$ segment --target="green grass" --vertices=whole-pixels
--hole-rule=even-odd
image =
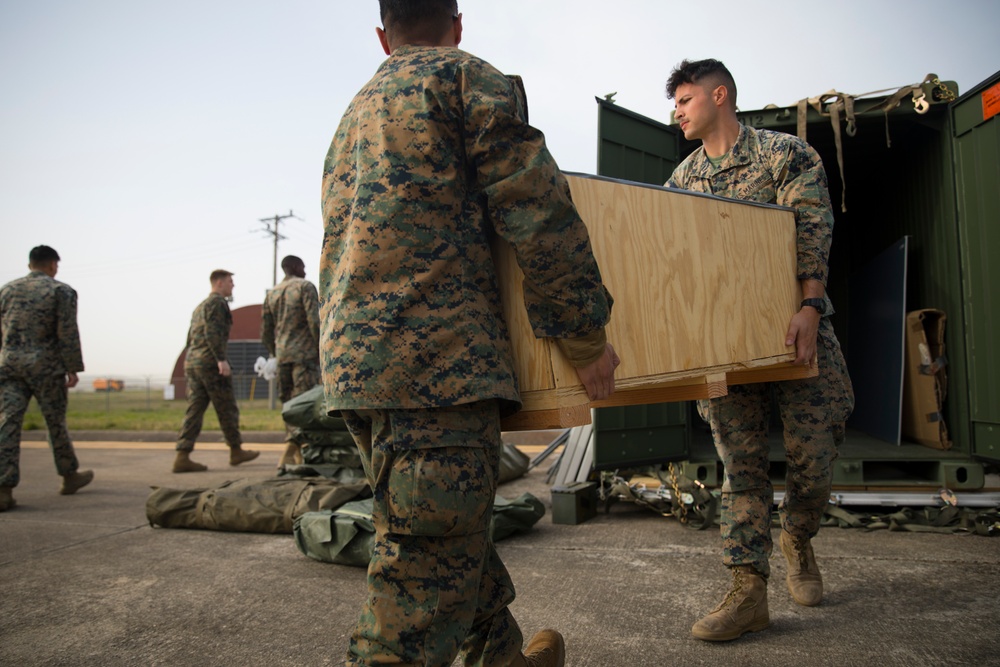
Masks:
[[[94,430],[179,431],[187,405],[185,400],[165,401],[157,390],[149,394],[144,390],[128,390],[121,392],[102,393],[70,391],[67,415],[68,427],[72,430]],[[273,410],[268,409],[268,399],[238,401],[240,412],[240,427],[242,431],[283,431],[285,427],[281,417],[280,404]],[[45,429],[44,420],[36,402],[33,398],[25,417],[23,428],[27,430]],[[210,406],[206,412],[203,426],[204,430],[220,430],[214,409]]]

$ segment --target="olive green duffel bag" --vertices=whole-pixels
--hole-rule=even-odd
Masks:
[[[339,509],[305,513],[295,520],[293,534],[296,545],[302,553],[321,562],[367,567],[373,553],[375,533],[371,517],[372,509],[372,498],[345,503]],[[529,531],[546,512],[541,501],[530,493],[525,493],[512,501],[497,496],[494,503],[490,534],[495,542],[516,534]]]
[[[370,489],[366,481],[341,482],[319,478],[279,478],[263,480],[244,479],[227,482],[214,489],[175,489],[154,487],[146,503],[146,515],[151,525],[169,528],[194,528],[225,531],[291,534],[295,519],[305,513],[337,508],[354,499],[370,496]]]

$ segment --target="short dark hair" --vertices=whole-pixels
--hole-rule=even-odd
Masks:
[[[29,253],[29,263],[34,265],[43,264],[53,261],[62,261],[56,250],[49,246],[45,245],[40,245],[31,249]]]
[[[220,269],[216,269],[211,273],[210,278],[210,282],[213,283],[218,280],[235,274],[226,270]]]
[[[441,37],[451,24],[452,18],[458,15],[458,0],[379,0],[381,20],[384,28],[410,38],[418,38],[435,40]]]
[[[303,260],[296,256],[292,255],[288,255],[283,258],[280,265],[283,271],[287,273],[291,270],[297,267],[304,266]]]
[[[713,59],[705,59],[697,61],[684,60],[672,70],[666,84],[666,92],[668,99],[674,99],[677,88],[683,84],[697,84],[703,81],[715,87],[723,84],[727,87],[732,105],[736,107],[737,90],[734,78],[730,72],[721,61]]]

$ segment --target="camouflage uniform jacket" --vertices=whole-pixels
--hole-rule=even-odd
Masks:
[[[718,167],[711,164],[702,146],[686,158],[670,177],[667,186],[743,200],[782,205],[795,209],[797,236],[797,276],[799,280],[814,279],[826,285],[828,273],[828,260],[834,221],[831,207],[826,174],[818,153],[805,142],[792,135],[742,126],[737,141]]]
[[[571,200],[568,185],[546,147],[543,135],[525,122],[525,111],[510,80],[484,61],[456,48],[403,46],[394,51],[351,102],[334,137],[326,159],[323,183],[324,241],[320,274],[322,358],[328,405],[336,409],[412,409],[447,406],[498,398],[505,413],[520,405],[512,354],[491,254],[491,237],[500,236],[510,243],[526,276],[523,285],[527,313],[537,337],[575,337],[599,331],[609,319],[612,301],[604,286],[590,247],[589,236]]]
[[[232,325],[232,315],[225,297],[213,292],[202,302],[194,310],[187,338],[187,353],[184,368],[215,368],[219,362],[227,360],[227,348],[229,335]]]
[[[268,291],[263,306],[261,332],[262,341],[271,356],[275,357],[279,363],[312,363],[318,365],[319,351],[319,306],[317,289],[312,283],[302,278],[290,276]]]
[[[79,373],[84,370],[77,320],[77,294],[74,289],[40,271],[33,271],[25,277],[9,282],[0,289],[0,368],[22,375]]]

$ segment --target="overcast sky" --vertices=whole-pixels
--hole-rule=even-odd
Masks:
[[[281,226],[279,257],[294,253],[305,259],[308,277],[315,279],[321,243],[320,186],[323,159],[342,112],[384,58],[375,36],[379,8],[376,0],[172,0],[0,0],[0,285],[25,274],[29,248],[44,242],[62,254],[59,278],[77,289],[86,375],[148,376],[165,381],[184,343],[192,309],[209,291],[208,274],[218,266],[236,272],[233,308],[260,302],[271,283],[273,244],[258,219],[295,212]],[[672,106],[662,91],[671,67],[685,58],[719,57],[735,75],[742,110],[789,104],[834,89],[855,95],[918,83],[931,72],[968,90],[1000,69],[1000,4],[996,0],[791,2],[632,0],[467,0],[460,3],[465,29],[462,48],[525,80],[532,123],[545,133],[550,149],[564,170],[594,173],[596,166],[596,97],[616,91],[619,105],[667,123]]]

